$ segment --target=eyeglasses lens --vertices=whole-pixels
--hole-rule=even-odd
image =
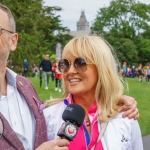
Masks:
[[[82,58],[76,58],[74,62],[74,66],[77,71],[84,71],[82,72],[86,71],[87,67],[87,65],[86,61]]]
[[[67,59],[61,59],[58,64],[58,68],[60,72],[64,73],[68,71],[70,67],[70,63],[69,62]]]

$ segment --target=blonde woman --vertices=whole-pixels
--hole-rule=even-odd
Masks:
[[[126,106],[121,105],[119,101],[122,97],[124,93],[124,86],[123,82],[118,74],[116,66],[116,59],[113,55],[114,53],[111,47],[102,37],[94,36],[83,36],[72,39],[64,48],[62,59],[58,62],[59,71],[63,73],[64,96],[65,98],[60,102],[45,109],[44,114],[47,122],[47,126],[48,138],[50,140],[57,138],[57,133],[60,127],[63,122],[62,118],[62,114],[64,110],[68,104],[75,103],[81,105],[84,109],[86,113],[85,120],[83,124],[80,128],[74,140],[70,142],[69,149],[72,150],[143,150],[142,140],[141,133],[137,120],[125,118],[122,117],[121,109]]]

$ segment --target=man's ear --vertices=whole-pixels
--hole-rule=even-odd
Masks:
[[[18,40],[18,35],[19,34],[15,33],[14,34],[13,33],[11,37],[10,41],[11,39],[10,51],[14,51],[16,49]]]

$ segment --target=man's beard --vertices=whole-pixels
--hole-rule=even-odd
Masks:
[[[9,58],[9,53],[8,46],[6,46],[6,47],[2,49],[0,46],[0,66],[5,65],[7,64],[8,56]]]
[[[0,67],[4,65],[7,65],[7,60],[0,60]],[[0,59],[1,59],[1,58],[0,57]]]
[[[9,47],[7,43],[6,44],[6,39],[2,38],[1,40],[0,38],[0,66],[8,64],[7,63],[7,62],[9,55]]]

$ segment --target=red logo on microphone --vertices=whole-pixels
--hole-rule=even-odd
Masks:
[[[65,131],[67,135],[72,137],[76,135],[77,131],[75,126],[71,124],[69,124],[68,126],[67,124]]]

